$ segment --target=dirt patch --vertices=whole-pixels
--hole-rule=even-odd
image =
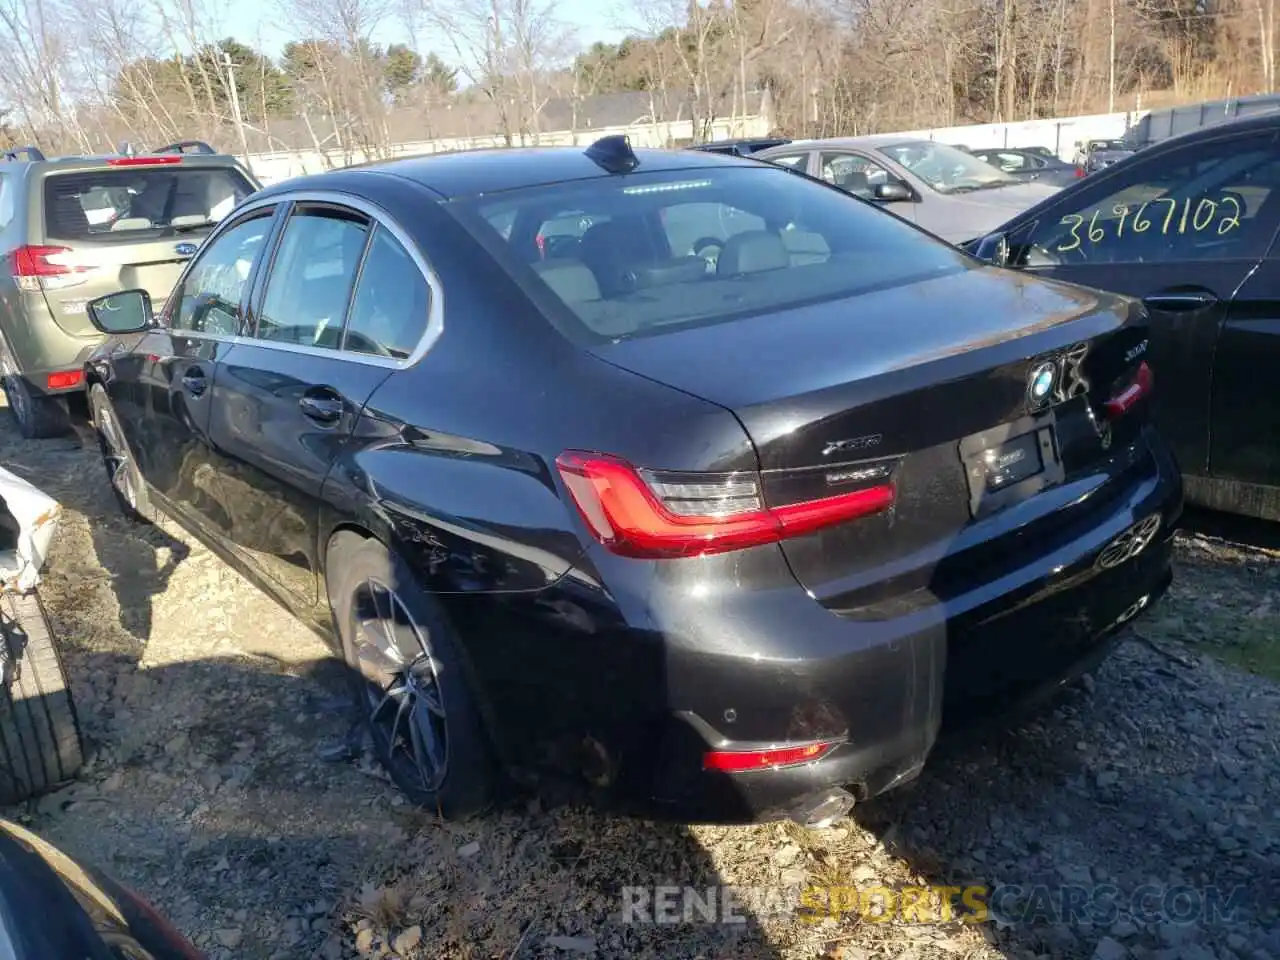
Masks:
[[[1280,888],[1280,687],[1203,654],[1267,650],[1280,609],[1280,567],[1269,553],[1197,536],[1180,543],[1178,579],[1169,598],[1139,624],[1147,643],[1130,644],[1054,706],[1011,731],[943,745],[916,787],[868,806],[830,829],[811,833],[783,823],[744,828],[687,828],[607,818],[522,798],[473,825],[443,825],[404,803],[369,760],[330,762],[349,727],[345,704],[320,641],[178,530],[137,527],[118,516],[94,448],[71,441],[22,442],[0,412],[0,460],[62,500],[68,511],[43,591],[63,647],[93,754],[80,784],[7,816],[27,818],[50,839],[138,888],[214,958],[397,956],[409,958],[662,958],[1068,957],[1257,960],[1280,957],[1275,890]],[[916,909],[916,923],[880,922],[878,905],[928,885],[987,890],[986,923],[941,920],[936,902]],[[676,923],[623,922],[624,903],[654,905],[671,907]],[[1179,889],[1187,923],[1162,922],[1157,910]],[[698,888],[702,900],[661,899],[663,885]],[[737,887],[727,918],[723,898],[708,908],[706,889]],[[1234,911],[1209,917],[1212,895]]]

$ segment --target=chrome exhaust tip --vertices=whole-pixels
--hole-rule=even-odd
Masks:
[[[835,821],[848,815],[856,803],[854,796],[841,788],[832,788],[806,800],[790,817],[793,821],[809,829],[823,829],[832,825]]]

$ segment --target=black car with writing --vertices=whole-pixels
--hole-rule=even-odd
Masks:
[[[82,864],[41,837],[15,822],[0,819],[0,956],[7,960],[189,960],[203,960],[201,953],[146,901],[94,867]]]
[[[942,723],[1005,707],[1099,661],[1126,625],[1166,590],[1182,487],[1167,449],[1148,422],[1147,316],[1137,301],[995,269],[849,194],[779,166],[697,151],[635,151],[623,137],[588,147],[482,151],[384,163],[280,183],[248,199],[210,237],[156,314],[140,290],[95,301],[91,316],[113,336],[87,365],[91,404],[113,485],[131,515],[172,514],[303,620],[332,638],[383,762],[409,796],[451,817],[481,809],[504,775],[535,785],[549,775],[572,779],[621,809],[698,822],[787,817],[818,824],[919,773]]]
[[[972,247],[981,257],[1008,264],[1027,275],[1073,282],[1142,298],[1151,316],[1151,366],[1162,385],[1153,410],[1162,432],[1174,450],[1185,477],[1188,499],[1204,506],[1267,519],[1280,519],[1280,396],[1270,388],[1280,350],[1280,254],[1275,243],[1280,224],[1280,115],[1270,114],[1206,128],[1165,140],[1027,210]]]

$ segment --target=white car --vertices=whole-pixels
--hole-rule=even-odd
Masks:
[[[83,763],[83,746],[71,694],[52,631],[37,591],[41,573],[62,512],[58,502],[16,475],[0,467],[0,805],[12,805],[48,791],[73,777]]]
[[[1058,191],[1058,187],[1017,180],[971,154],[950,145],[892,134],[853,138],[799,141],[757,152],[752,157],[793,168],[822,179],[869,201],[884,204],[886,209],[956,245],[984,235],[1018,213]]]

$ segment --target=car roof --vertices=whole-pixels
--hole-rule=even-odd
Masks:
[[[811,149],[824,146],[855,148],[871,148],[893,144],[911,142],[942,143],[942,141],[931,141],[926,137],[905,133],[892,133],[868,135],[855,137],[797,140],[760,153],[777,151],[781,152],[792,148]],[[948,146],[955,146],[951,144],[942,144]]]
[[[1135,147],[1126,147],[1127,152],[1140,153],[1145,157],[1156,154],[1191,143],[1216,140],[1222,137],[1280,130],[1280,107],[1247,116],[1204,126],[1174,136],[1159,140],[1140,150]],[[1109,138],[1113,140],[1124,138]]]
[[[740,138],[710,141],[691,145],[688,149],[702,150],[720,147],[727,147],[756,144],[765,144],[778,146],[785,145],[791,142],[787,137],[749,137],[747,138]]]
[[[439,153],[377,162],[299,178],[272,185],[257,196],[263,197],[303,190],[345,189],[367,176],[391,176],[415,183],[446,199],[451,199],[579,180],[598,179],[627,174],[610,174],[585,154],[585,147],[551,147],[495,148]],[[729,166],[757,168],[761,165],[757,160],[705,151],[671,150],[640,148],[633,151],[639,162],[635,173],[672,172]]]

